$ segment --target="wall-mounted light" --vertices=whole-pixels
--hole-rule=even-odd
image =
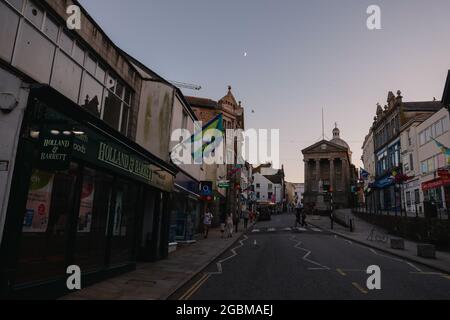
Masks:
[[[59,135],[60,133],[60,131],[56,130],[52,130],[49,132],[53,135]]]
[[[35,130],[31,130],[30,133],[30,137],[34,139],[38,139],[39,137],[40,132]]]
[[[9,113],[18,105],[18,101],[13,93],[0,93],[0,109],[4,114]]]

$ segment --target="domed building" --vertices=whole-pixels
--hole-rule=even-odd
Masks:
[[[305,207],[313,206],[320,211],[326,211],[330,210],[332,202],[334,208],[346,208],[351,206],[352,197],[351,186],[355,184],[357,176],[356,168],[352,163],[352,153],[349,146],[340,136],[340,131],[337,126],[332,130],[333,138],[329,140],[324,139],[302,150],[304,160],[305,176],[305,190],[303,200]]]

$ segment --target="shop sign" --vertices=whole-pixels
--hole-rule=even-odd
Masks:
[[[72,135],[67,135],[59,133],[44,132],[40,134],[39,143],[39,153],[38,160],[40,169],[65,170],[69,168],[70,160],[71,162],[72,146],[72,142],[73,140]]]
[[[437,188],[441,188],[439,187],[450,185],[450,179],[447,179],[439,178],[426,182],[422,183],[422,190],[424,191]]]
[[[230,188],[230,182],[228,181],[218,181],[218,188],[224,188],[222,189]]]

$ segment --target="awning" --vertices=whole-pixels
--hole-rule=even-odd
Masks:
[[[394,184],[394,179],[393,179],[390,177],[386,177],[384,178],[383,178],[374,182],[372,185],[373,188],[383,189],[390,186]]]
[[[437,188],[441,188],[439,187],[450,185],[450,178],[445,178],[441,177],[422,183],[422,190],[424,191]]]

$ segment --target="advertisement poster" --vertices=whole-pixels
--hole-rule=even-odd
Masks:
[[[121,235],[122,215],[122,200],[123,196],[122,192],[118,191],[116,195],[116,199],[114,216],[113,233],[114,236],[119,236]]]
[[[30,187],[27,200],[26,211],[23,223],[23,232],[42,233],[46,232],[48,224],[52,190],[54,175],[52,174],[37,170],[34,170],[30,180]]]
[[[79,213],[78,222],[78,227],[77,231],[80,233],[89,233],[91,230],[92,219],[92,215],[94,200],[95,189],[94,184],[94,177],[90,175],[84,176],[81,196]]]

